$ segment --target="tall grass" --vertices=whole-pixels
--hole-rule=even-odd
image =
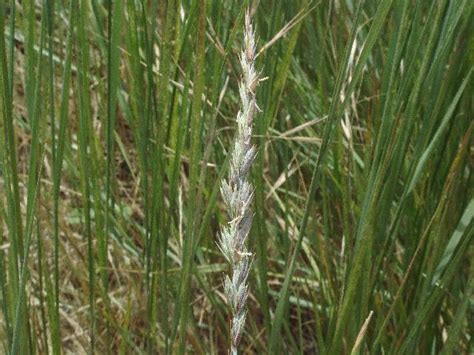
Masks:
[[[229,171],[239,100],[240,65],[245,9],[250,7],[258,41],[256,67],[268,77],[256,91],[262,113],[255,119],[254,138],[258,150],[250,178],[255,190],[255,214],[248,240],[255,254],[249,278],[248,316],[239,348],[241,353],[468,353],[471,340],[467,315],[473,287],[472,240],[474,235],[472,66],[473,60],[472,1],[268,1],[109,1],[0,0],[0,209],[0,351],[15,354],[54,353],[224,353],[228,346],[231,323],[221,281],[229,268],[217,245],[221,228],[229,220],[219,187]]]

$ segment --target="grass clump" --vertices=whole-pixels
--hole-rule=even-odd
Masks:
[[[3,352],[19,354],[52,353],[224,353],[231,343],[242,353],[469,353],[471,340],[467,315],[473,286],[472,241],[474,233],[472,103],[472,2],[391,0],[350,2],[284,1],[255,2],[221,1],[23,1],[0,0],[0,249],[0,339]],[[243,276],[223,289],[222,278],[230,269]],[[259,50],[251,43],[247,7],[259,42]],[[256,96],[260,111],[252,126],[243,121],[256,111]],[[236,186],[247,209],[233,204]],[[245,326],[231,333],[235,316],[242,325],[246,307]],[[269,76],[257,88],[259,70]],[[229,300],[239,292],[241,303]]]

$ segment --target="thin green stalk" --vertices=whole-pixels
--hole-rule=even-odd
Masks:
[[[196,61],[194,65],[194,84],[190,130],[190,152],[191,160],[189,183],[189,201],[196,201],[198,189],[197,185],[199,177],[199,163],[201,156],[201,128],[202,122],[201,117],[202,99],[202,95],[204,87],[204,71],[205,45],[206,15],[206,10],[207,4],[206,0],[200,0],[198,9],[196,53]],[[186,349],[186,336],[189,313],[189,304],[191,276],[193,267],[195,238],[197,233],[192,223],[195,219],[194,213],[197,207],[190,203],[186,215],[188,223],[186,237],[183,248],[183,266],[179,291],[178,307],[180,316],[179,341],[178,354],[184,354]]]

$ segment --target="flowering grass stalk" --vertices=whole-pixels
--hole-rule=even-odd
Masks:
[[[256,53],[254,32],[251,22],[250,14],[248,10],[245,15],[244,47],[239,59],[243,73],[239,88],[241,103],[241,109],[237,115],[237,131],[231,157],[230,168],[228,179],[222,182],[221,191],[229,216],[230,221],[223,229],[220,235],[219,248],[231,266],[231,275],[226,276],[224,283],[225,295],[232,311],[231,328],[231,343],[230,354],[237,354],[237,349],[244,327],[246,315],[245,305],[248,295],[248,286],[247,281],[251,264],[252,254],[248,252],[245,243],[251,227],[253,216],[251,204],[253,199],[253,188],[248,179],[249,171],[256,155],[256,148],[251,142],[253,119],[258,110],[255,95],[255,90],[259,82],[259,77],[254,65]]]

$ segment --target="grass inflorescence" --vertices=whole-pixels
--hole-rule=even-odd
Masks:
[[[246,314],[245,308],[249,290],[247,282],[252,262],[252,254],[247,251],[246,240],[251,228],[253,217],[253,209],[252,202],[254,193],[253,188],[248,179],[251,166],[255,158],[256,149],[252,142],[252,131],[254,119],[259,109],[257,105],[255,92],[260,79],[255,66],[256,47],[255,40],[255,35],[251,22],[250,13],[248,9],[245,14],[244,46],[240,56],[240,62],[242,70],[242,79],[239,85],[241,108],[237,115],[237,131],[230,161],[229,178],[221,183],[221,191],[229,216],[230,220],[220,233],[219,248],[230,265],[232,274],[226,277],[224,284],[226,298],[232,312],[230,337],[231,341],[230,354],[237,354],[238,345],[244,329]]]

